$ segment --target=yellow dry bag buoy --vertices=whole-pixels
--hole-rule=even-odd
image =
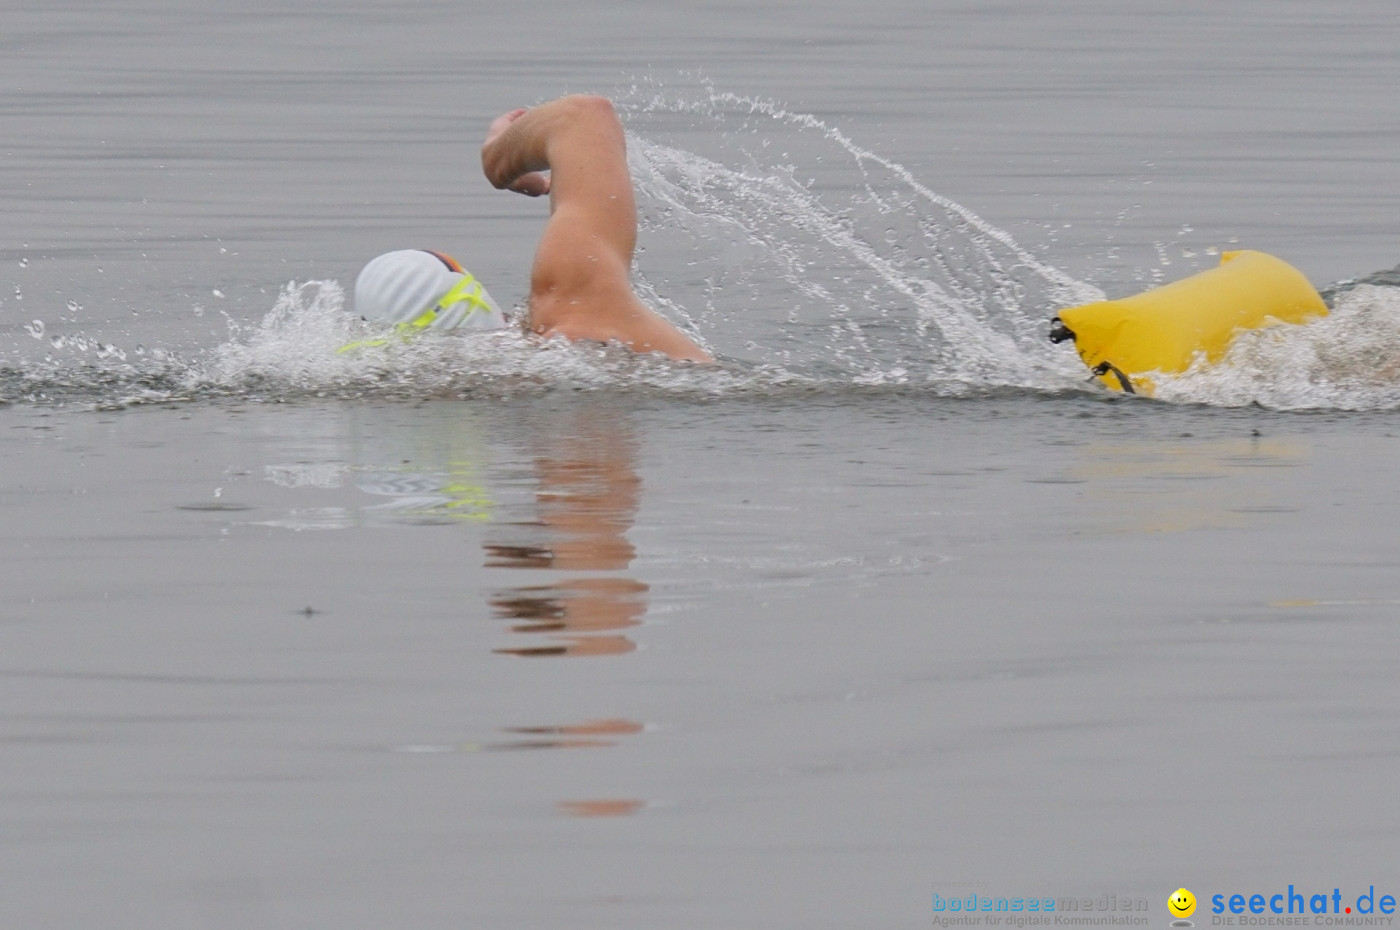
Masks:
[[[1092,303],[1062,310],[1054,320],[1050,338],[1056,343],[1072,338],[1083,361],[1108,387],[1131,393],[1151,393],[1152,385],[1147,372],[1179,373],[1187,369],[1199,353],[1212,362],[1222,357],[1237,331],[1261,328],[1276,322],[1300,323],[1328,313],[1325,302],[1299,271],[1278,258],[1258,251],[1223,252],[1220,265],[1177,282],[1127,298]]]

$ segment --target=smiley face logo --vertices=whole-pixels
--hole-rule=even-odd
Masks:
[[[1192,892],[1183,887],[1173,892],[1168,900],[1168,909],[1175,918],[1187,918],[1194,912],[1196,905],[1196,900]]]

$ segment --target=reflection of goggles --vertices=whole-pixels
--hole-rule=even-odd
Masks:
[[[364,512],[384,515],[392,519],[446,518],[451,520],[479,522],[490,521],[495,503],[478,472],[478,466],[471,461],[460,460],[452,462],[447,474],[419,472],[409,469],[394,469],[373,472],[363,479],[356,482],[358,488],[367,493],[389,497],[391,501],[366,507]]]

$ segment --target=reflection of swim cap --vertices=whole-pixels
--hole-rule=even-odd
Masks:
[[[506,325],[502,312],[483,287],[451,257],[441,253],[423,250],[402,250],[383,254],[371,260],[359,273],[355,287],[355,310],[361,317],[372,322],[396,324],[402,329],[497,329]]]

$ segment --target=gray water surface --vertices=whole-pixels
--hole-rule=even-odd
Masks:
[[[1120,295],[1212,265],[1230,247],[1275,251],[1322,286],[1395,267],[1400,19],[1386,2],[722,4],[167,4],[10,5],[0,17],[0,540],[0,925],[19,927],[928,927],[931,894],[1142,899],[1148,926],[1165,927],[1167,895],[1192,888],[1204,926],[1213,893],[1397,892],[1397,496],[1400,300],[1391,278],[1340,293],[1333,322],[1259,340],[1218,372],[1183,381],[1171,403],[1109,397],[1085,385],[1077,360],[1042,340],[1055,301],[1086,290]],[[721,352],[719,373],[579,349],[456,339],[336,357],[350,322],[340,289],[379,250],[424,246],[454,251],[508,304],[520,301],[545,205],[493,191],[478,176],[479,135],[498,112],[576,90],[613,95],[627,124],[644,225],[636,273],[650,300]]]

